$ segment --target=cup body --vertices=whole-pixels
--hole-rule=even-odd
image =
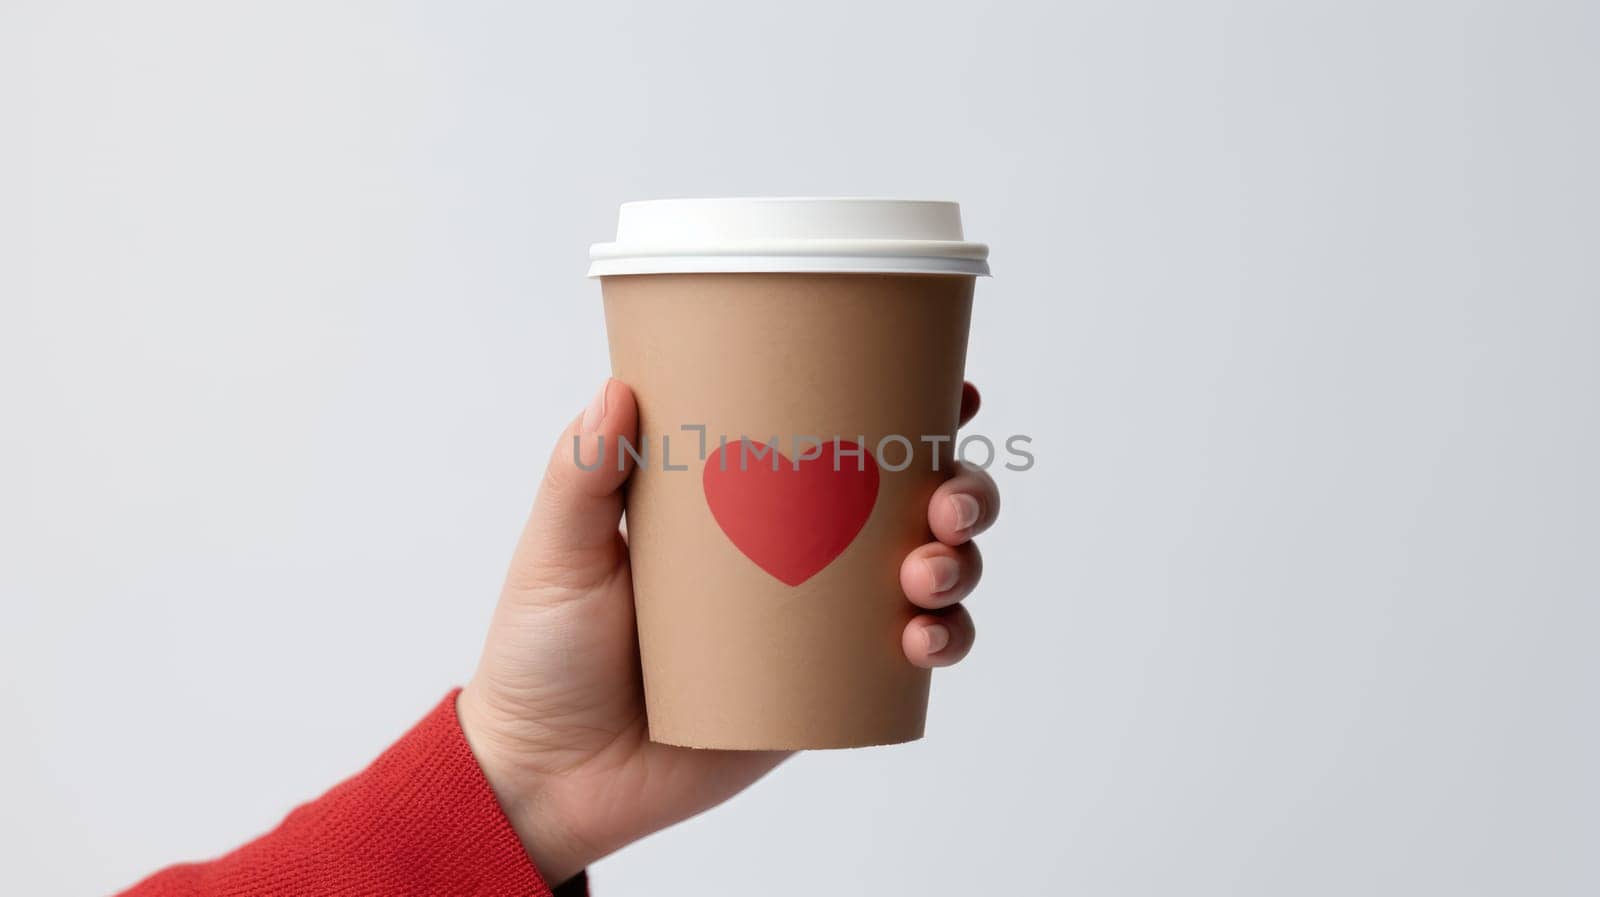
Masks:
[[[601,277],[613,374],[633,388],[640,411],[639,459],[628,486],[626,516],[649,731],[655,741],[700,748],[787,749],[851,747],[911,741],[923,735],[930,673],[908,663],[901,646],[902,629],[915,613],[900,588],[899,569],[908,552],[930,540],[926,506],[933,490],[952,473],[974,278],[955,274],[757,273],[634,274]]]

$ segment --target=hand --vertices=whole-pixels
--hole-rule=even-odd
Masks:
[[[620,381],[609,379],[588,409],[565,430],[550,462],[512,562],[478,668],[458,699],[457,710],[464,732],[491,785],[533,861],[551,884],[562,883],[592,862],[641,837],[715,806],[753,783],[788,756],[782,752],[696,750],[658,744],[648,740],[638,657],[627,542],[618,528],[624,507],[621,488],[629,473],[607,463],[587,472],[572,462],[574,435],[592,444],[597,433],[614,447],[619,436],[636,439],[637,411],[632,392]],[[932,495],[927,518],[937,540],[914,550],[901,565],[901,584],[910,602],[929,611],[912,619],[902,634],[902,646],[910,662],[925,667],[947,666],[964,658],[974,642],[974,625],[960,602],[977,583],[982,565],[972,537],[992,524],[1000,503],[994,481],[979,469],[963,467]],[[963,425],[978,410],[978,392],[965,384],[961,416]]]

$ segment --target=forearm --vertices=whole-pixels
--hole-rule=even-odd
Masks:
[[[177,865],[159,872],[124,893],[124,897],[241,897],[265,894],[306,895],[356,893],[400,897],[404,895],[561,895],[585,893],[582,876],[552,893],[501,808],[463,736],[456,713],[454,692],[366,769],[311,802],[294,810],[276,829],[225,856],[206,862]]]

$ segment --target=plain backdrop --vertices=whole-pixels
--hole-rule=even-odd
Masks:
[[[1582,2],[1135,2],[931,3],[89,2],[4,0],[0,24],[0,893],[106,894],[167,863],[224,852],[363,765],[468,674],[549,444],[608,372],[597,285],[583,278],[588,243],[609,238],[619,201],[672,195],[857,194],[960,200],[970,237],[992,243],[995,278],[980,283],[968,372],[986,396],[978,432],[1033,436],[1037,467],[999,475],[1006,502],[972,606],[981,635],[970,661],[936,675],[928,738],[904,747],[802,756],[722,808],[628,848],[593,870],[599,894],[1588,895],[1600,891],[1600,475],[1600,126],[1600,6]]]

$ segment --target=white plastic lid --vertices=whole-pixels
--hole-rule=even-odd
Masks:
[[[623,203],[619,211],[616,241],[591,245],[589,276],[684,273],[809,272],[826,273],[898,273],[988,276],[987,245],[965,241],[957,202],[854,198],[763,198],[673,199]]]

